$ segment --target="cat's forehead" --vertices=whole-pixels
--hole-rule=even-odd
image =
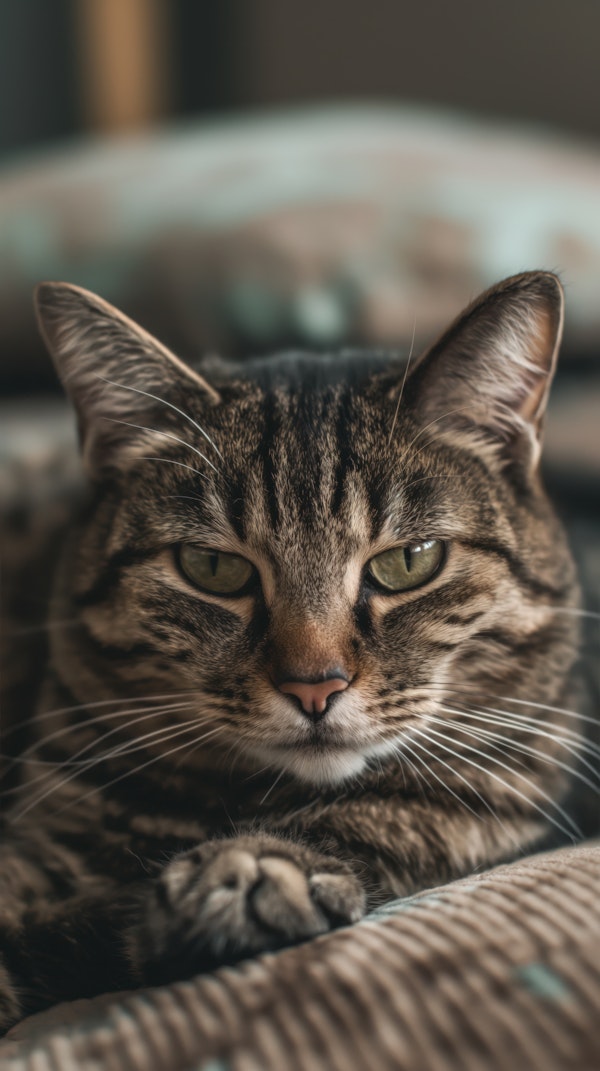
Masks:
[[[421,421],[403,392],[405,364],[389,356],[350,353],[332,356],[290,354],[249,364],[211,379],[220,400],[208,407],[204,395],[177,396],[172,434],[165,440],[166,464],[156,463],[154,442],[147,478],[138,483],[139,470],[136,466],[135,503],[145,516],[148,500],[169,504],[168,514],[160,511],[170,534],[176,526],[178,538],[241,553],[249,550],[270,560],[284,572],[306,576],[311,569],[321,577],[329,570],[338,576],[341,561],[400,542],[458,534],[458,526],[470,523],[473,509],[480,515],[487,491],[478,478],[469,495],[466,459],[456,458]],[[164,420],[164,406],[156,411]]]
[[[266,394],[273,390],[317,393],[329,387],[352,387],[359,391],[375,381],[384,382],[389,375],[391,384],[402,374],[407,362],[406,356],[393,351],[365,350],[349,348],[329,353],[290,350],[267,356],[250,358],[242,362],[214,359],[202,365],[202,369],[216,388],[220,389],[230,384],[239,385],[250,384]]]
[[[259,477],[268,487],[271,495],[283,500],[299,495],[329,512],[337,512],[348,475],[375,475],[388,452],[393,412],[389,384],[378,361],[360,356],[331,358],[286,353],[279,358],[253,363],[243,379],[233,381],[224,395],[222,412],[214,414],[213,425],[226,465],[239,476]],[[385,371],[389,374],[389,357]]]
[[[282,464],[288,450],[294,450],[297,461],[302,458],[317,465],[324,461],[323,452],[343,454],[352,442],[355,451],[365,453],[384,440],[386,423],[389,429],[393,390],[400,380],[404,364],[398,359],[377,354],[347,351],[334,355],[289,352],[268,358],[250,361],[241,369],[237,365],[230,376],[216,383],[224,402],[214,413],[212,421],[216,436],[221,436],[223,453],[233,462],[248,457],[247,451],[279,453]]]
[[[212,427],[221,452],[224,480],[216,483],[211,503],[242,542],[260,545],[280,557],[294,554],[299,547],[304,556],[322,557],[337,547],[346,554],[385,535],[403,534],[408,538],[420,535],[423,523],[429,523],[432,498],[440,516],[440,495],[435,495],[430,477],[440,466],[440,459],[433,463],[429,452],[409,449],[418,429],[399,396],[403,363],[376,355],[348,354],[331,358],[291,354],[275,360],[252,363],[246,375],[219,387],[223,394],[223,406],[214,413]],[[423,481],[416,494],[410,481]]]

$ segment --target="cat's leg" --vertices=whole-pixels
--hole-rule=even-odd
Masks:
[[[346,800],[321,808],[312,821],[305,812],[301,829],[210,841],[175,857],[145,890],[139,918],[128,933],[127,944],[140,980],[153,984],[185,976],[267,950],[286,946],[360,919],[367,907],[439,884],[512,857],[516,847],[532,849],[544,834],[543,822],[497,810],[492,821],[487,808],[440,807],[432,802],[373,798]],[[328,842],[332,849],[323,853],[322,844]]]
[[[303,813],[301,829],[285,828],[273,818],[274,831],[208,841],[175,856],[156,877],[126,888],[86,873],[80,860],[61,847],[43,842],[4,849],[4,868],[0,867],[5,896],[0,946],[9,978],[0,971],[0,1005],[5,1027],[22,1014],[57,1001],[131,985],[132,981],[159,984],[303,940],[360,919],[366,906],[447,880],[515,854],[515,846],[532,847],[544,830],[539,822],[496,810],[491,822],[489,812],[393,798],[346,798]]]
[[[551,826],[545,814],[517,811],[509,800],[490,794],[466,800],[405,799],[393,796],[377,799],[366,795],[332,801],[313,815],[306,811],[302,817],[302,835],[308,843],[316,843],[328,836],[339,858],[352,859],[365,886],[369,906],[375,906],[396,897],[409,896],[421,891],[494,866],[525,852],[534,851],[546,843]]]
[[[56,1003],[130,985],[132,977],[125,952],[122,934],[129,920],[133,899],[131,890],[87,871],[83,862],[76,854],[40,834],[4,840],[0,845],[0,1034],[25,1015]]]
[[[365,894],[350,865],[288,837],[257,834],[205,843],[173,858],[156,879],[126,886],[89,872],[80,856],[41,834],[0,844],[0,1034],[25,1015],[58,1002],[131,986],[134,980],[159,984],[269,949],[306,939],[339,925],[357,920],[364,912]]]
[[[127,940],[130,956],[142,981],[153,984],[184,977],[270,949],[292,944],[358,920],[364,912],[366,899],[362,885],[350,866],[333,855],[324,854],[290,838],[258,834],[208,842],[175,857],[145,892],[138,922],[131,927]]]

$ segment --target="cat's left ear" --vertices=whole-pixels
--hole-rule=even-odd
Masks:
[[[178,412],[182,420],[190,395],[206,407],[220,402],[219,394],[203,379],[142,328],[97,295],[71,284],[48,282],[37,286],[35,301],[38,323],[59,375],[77,413],[82,454],[89,474],[97,476],[108,470],[122,468],[130,459],[146,452],[156,453],[160,445],[160,431],[150,431],[150,427],[166,428]],[[172,442],[172,432],[166,432]]]
[[[405,393],[424,424],[430,425],[431,439],[451,434],[454,441],[463,441],[467,447],[474,446],[489,459],[506,464],[518,459],[531,472],[539,462],[543,421],[562,334],[564,300],[562,287],[557,277],[550,272],[528,272],[510,278],[490,289],[473,302],[421,359],[407,381]]]

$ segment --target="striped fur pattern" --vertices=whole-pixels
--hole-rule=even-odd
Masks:
[[[90,493],[61,560],[51,609],[50,660],[32,744],[21,758],[22,780],[7,819],[0,879],[5,977],[0,976],[0,1019],[6,1026],[25,1012],[53,1001],[135,983],[180,978],[359,919],[366,907],[490,865],[556,838],[578,838],[570,803],[574,783],[591,783],[593,753],[582,737],[577,679],[578,588],[564,535],[539,478],[541,427],[562,328],[562,291],[555,276],[537,272],[511,278],[480,297],[418,362],[374,353],[287,354],[234,367],[219,363],[193,370],[100,298],[66,284],[43,284],[38,293],[39,324],[76,411]],[[368,570],[376,555],[433,540],[442,545],[442,562],[430,578],[406,591],[383,590]],[[240,556],[252,565],[252,581],[237,594],[213,594],[193,584],[180,565],[182,545]],[[280,682],[321,682],[333,677],[344,681],[318,720]]]

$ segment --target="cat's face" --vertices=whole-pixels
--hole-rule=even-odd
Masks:
[[[104,303],[76,289],[47,284],[40,292],[43,329],[80,415],[84,455],[99,492],[67,564],[69,599],[79,615],[80,627],[57,637],[55,659],[65,682],[82,703],[99,697],[170,696],[184,704],[164,715],[175,724],[198,718],[209,743],[223,756],[243,756],[250,767],[286,770],[306,782],[339,783],[411,745],[411,728],[430,724],[444,709],[504,692],[541,701],[574,658],[569,628],[552,610],[574,599],[573,573],[563,537],[537,481],[539,430],[560,331],[561,295],[555,277],[532,273],[508,282],[479,300],[415,368],[376,357],[281,357],[212,376],[210,386]],[[196,761],[182,749],[176,761]]]

